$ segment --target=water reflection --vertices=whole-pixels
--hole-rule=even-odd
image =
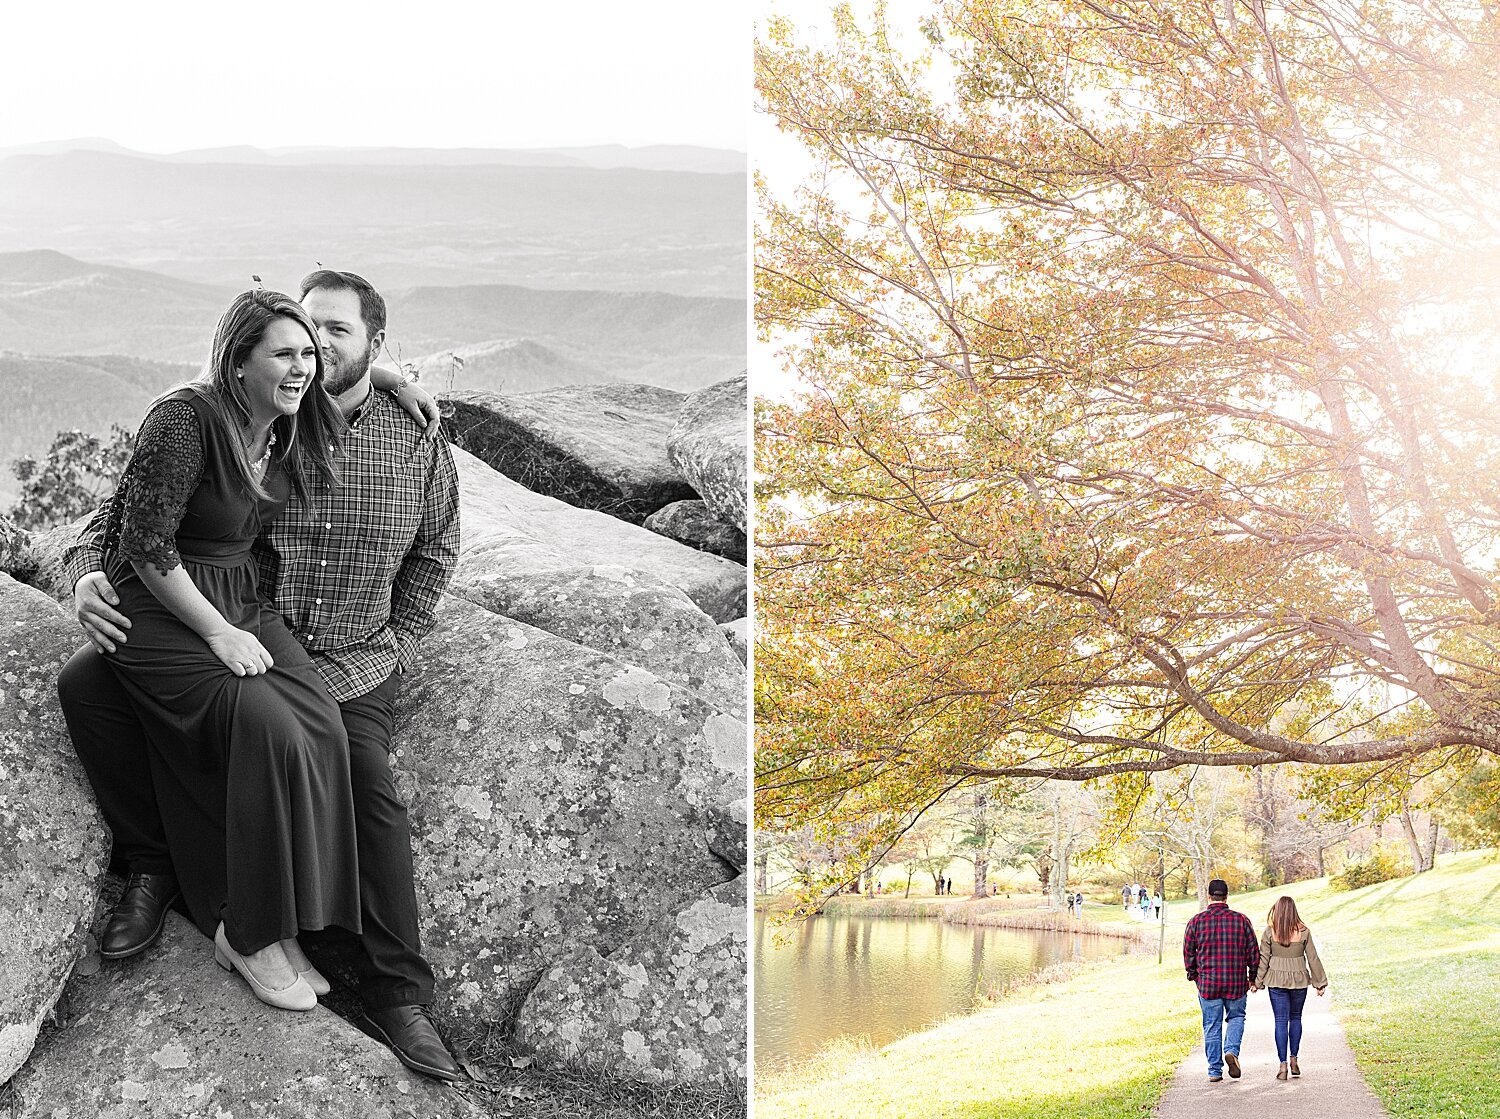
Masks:
[[[757,1067],[770,1068],[790,1058],[809,1056],[838,1037],[864,1035],[877,1047],[973,1006],[977,995],[1035,973],[1055,962],[1123,955],[1127,943],[1115,938],[952,924],[917,918],[816,917],[791,932],[791,943],[778,947],[765,915],[755,915],[755,1034]]]

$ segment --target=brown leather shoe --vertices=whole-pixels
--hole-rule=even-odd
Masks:
[[[1289,1068],[1291,1076],[1295,1077],[1300,1076],[1300,1070],[1296,1056],[1291,1056],[1289,1062]]]
[[[427,1008],[420,1005],[404,1005],[376,1010],[367,1010],[359,1024],[366,1032],[389,1045],[402,1064],[426,1076],[452,1082],[466,1079],[464,1072],[451,1055],[432,1022]]]
[[[181,896],[178,880],[172,873],[131,873],[128,878],[125,889],[113,910],[100,942],[100,955],[106,959],[121,959],[139,953],[152,945],[160,935],[169,909]]]
[[[1217,1076],[1211,1076],[1207,1079],[1209,1083],[1219,1083],[1223,1081],[1223,1075]]]
[[[1225,1053],[1224,1058],[1230,1078],[1239,1078],[1241,1075],[1241,1068],[1237,1053],[1233,1053]]]
[[[1288,1067],[1286,1063],[1282,1063],[1279,1067],[1279,1070],[1276,1075],[1276,1079],[1279,1081],[1286,1081],[1288,1078]]]

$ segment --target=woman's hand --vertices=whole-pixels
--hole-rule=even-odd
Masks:
[[[372,384],[376,389],[391,393],[397,402],[424,430],[424,435],[431,440],[437,437],[441,416],[439,407],[435,399],[413,380],[404,379],[401,373],[381,365],[373,365],[370,371]]]
[[[237,676],[257,675],[268,671],[274,664],[272,656],[254,635],[244,630],[233,627],[227,627],[205,638],[212,651]]]
[[[1316,993],[1318,997],[1323,997],[1327,988],[1323,987],[1324,988],[1316,988]]]

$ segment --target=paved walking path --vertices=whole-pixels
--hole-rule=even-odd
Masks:
[[[1304,1011],[1299,1060],[1303,1075],[1284,1082],[1275,1080],[1278,1064],[1273,1031],[1274,1019],[1266,991],[1250,994],[1240,1055],[1243,1074],[1239,1080],[1230,1078],[1226,1069],[1222,1083],[1209,1084],[1205,1054],[1201,1042],[1179,1069],[1153,1116],[1157,1119],[1234,1119],[1239,1116],[1267,1119],[1387,1119],[1387,1114],[1360,1077],[1342,1028],[1328,1007],[1334,992],[1320,998],[1310,989]]]

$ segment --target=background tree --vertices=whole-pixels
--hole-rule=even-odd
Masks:
[[[1500,19],[1480,3],[1217,0],[959,0],[914,26],[864,25],[840,8],[826,49],[801,44],[791,23],[773,20],[757,53],[757,87],[776,124],[803,143],[815,168],[801,189],[758,181],[757,326],[806,389],[794,400],[758,405],[758,785],[761,810],[796,818],[858,790],[889,810],[930,802],[955,781],[1045,777],[1077,781],[1184,766],[1355,765],[1411,758],[1458,771],[1500,751],[1500,667],[1496,647],[1500,403],[1482,355],[1495,353],[1500,163]],[[1319,715],[1381,688],[1399,719],[1334,726]]]

